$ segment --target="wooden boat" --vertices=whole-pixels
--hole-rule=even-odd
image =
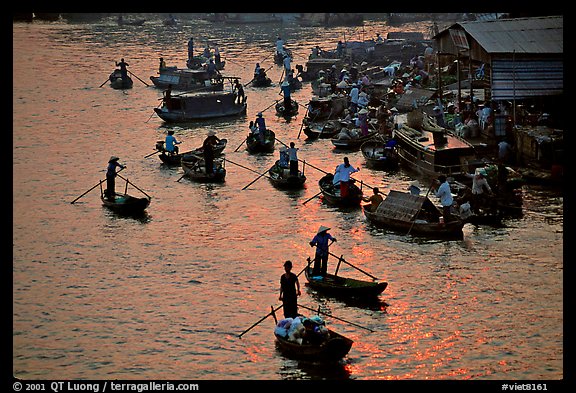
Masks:
[[[465,222],[455,216],[453,221],[445,222],[441,219],[442,213],[438,207],[433,204],[427,196],[414,195],[398,191],[391,190],[384,200],[377,208],[374,212],[363,206],[363,210],[366,217],[369,222],[377,226],[391,229],[402,233],[435,238],[461,238],[463,235],[462,229]]]
[[[274,151],[275,139],[275,134],[271,129],[266,129],[265,133],[264,142],[262,143],[259,138],[254,135],[255,134],[250,133],[246,139],[246,144],[247,150],[251,153],[268,153]]]
[[[135,197],[125,193],[121,194],[116,193],[113,199],[107,198],[102,192],[101,196],[102,204],[106,207],[115,212],[119,214],[128,215],[134,215],[143,213],[145,209],[149,206],[151,199],[147,197]]]
[[[353,344],[352,340],[324,326],[325,334],[319,341],[312,342],[306,341],[292,341],[284,334],[279,329],[275,328],[274,332],[277,347],[283,355],[289,358],[301,360],[314,361],[331,362],[338,361],[348,354]],[[279,324],[273,308],[272,313],[277,326]]]
[[[291,106],[290,110],[286,110],[284,103],[284,101],[282,100],[276,103],[275,107],[277,116],[281,116],[286,117],[290,117],[294,116],[298,114],[298,107],[299,105],[295,100],[291,99]]]
[[[379,135],[378,131],[370,131],[367,135],[359,136],[356,138],[345,139],[341,139],[337,137],[331,138],[331,142],[336,148],[344,150],[354,150],[360,148],[363,143],[370,140]]]
[[[308,282],[308,286],[318,291],[331,296],[340,297],[365,298],[372,298],[376,297],[384,291],[388,284],[387,282],[369,281],[342,277],[335,274],[327,274],[324,276],[312,276],[312,267],[308,266],[305,270],[305,275]]]
[[[277,162],[268,170],[268,177],[270,181],[275,187],[283,189],[296,189],[303,188],[306,180],[306,177],[302,171],[299,171],[297,176],[290,175],[289,168],[284,168],[279,165],[279,161],[275,161]]]
[[[195,69],[171,67],[166,67],[159,71],[159,76],[150,76],[150,79],[156,88],[166,89],[170,85],[173,90],[190,91],[222,91],[224,86],[224,78],[219,75],[212,79],[204,68]]]
[[[115,89],[129,89],[133,87],[133,80],[128,75],[123,79],[121,74],[121,70],[120,69],[116,69],[110,74],[109,78],[110,82],[110,86]]]
[[[337,135],[341,129],[343,125],[339,120],[329,120],[321,125],[319,128],[314,126],[306,125],[303,129],[304,134],[306,135],[309,140],[322,139],[330,139]]]
[[[396,169],[399,164],[399,160],[396,149],[395,147],[387,147],[384,140],[377,138],[363,143],[360,148],[363,156],[365,159],[368,167],[379,170],[392,169]]]
[[[285,47],[284,48],[284,54],[281,54],[276,51],[275,50],[274,59],[275,64],[279,65],[283,65],[284,60],[284,56],[287,54],[290,58],[291,59],[293,59],[293,55],[291,50]]]
[[[255,75],[250,84],[254,87],[268,87],[272,85],[272,81],[269,77],[264,74],[258,74],[260,75]]]
[[[214,171],[211,175],[206,173],[205,162],[204,160],[196,157],[187,157],[187,159],[182,159],[181,164],[185,176],[197,182],[208,183],[217,183],[225,181],[226,171],[224,164],[224,160],[216,158],[214,160]]]
[[[232,92],[216,92],[202,93],[198,92],[171,96],[170,105],[170,110],[164,101],[161,108],[154,108],[154,110],[161,119],[167,122],[182,122],[214,118],[232,116],[236,116],[246,112],[247,105],[245,101],[242,103],[236,103],[236,94]]]
[[[340,185],[334,186],[333,183],[334,174],[328,174],[319,179],[319,185],[323,198],[328,204],[336,206],[359,206],[362,200],[363,194],[362,190],[356,185],[354,179],[351,179],[352,181],[349,186],[349,195],[343,198],[340,194]]]
[[[192,155],[197,156],[203,156],[203,148],[202,146],[190,151],[174,154],[167,153],[164,147],[165,140],[160,140],[156,142],[156,148],[160,153],[159,157],[161,161],[167,165],[172,166],[181,166],[181,158],[187,159],[187,157]],[[214,148],[214,156],[216,157],[221,155],[228,142],[227,138],[223,138]]]
[[[464,139],[445,129],[432,125],[427,115],[420,114],[422,120],[410,122],[410,116],[418,117],[418,111],[415,116],[413,111],[408,116],[408,124],[404,124],[395,131],[395,138],[398,142],[398,155],[402,164],[423,176],[434,178],[441,174],[454,177],[473,172],[473,169],[469,168],[469,163],[476,162],[476,153],[473,145]]]
[[[313,122],[335,119],[339,118],[340,116],[348,106],[348,98],[345,96],[315,97],[314,97],[308,102],[308,109],[305,118],[306,123],[309,124]]]

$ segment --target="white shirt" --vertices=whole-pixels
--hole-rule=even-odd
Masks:
[[[358,169],[354,168],[351,164],[347,168],[344,163],[337,165],[334,176],[333,183],[335,185],[340,182],[348,182],[350,179],[350,175],[353,173],[358,172]]]
[[[441,205],[444,206],[451,206],[453,203],[453,199],[451,193],[450,187],[448,182],[443,182],[439,187],[437,191],[436,192],[436,197],[440,198]]]

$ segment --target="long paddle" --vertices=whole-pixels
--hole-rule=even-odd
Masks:
[[[158,149],[157,151],[156,149],[155,151],[143,157],[146,158],[147,158],[155,154],[159,153]]]
[[[100,88],[104,86],[104,84],[106,84],[109,80],[109,78],[105,81],[99,86]]]
[[[357,324],[334,316],[330,314],[323,312],[317,309],[313,309],[303,305],[299,304],[298,305],[298,306],[309,310],[313,312],[314,312],[325,315],[338,320],[352,325],[369,331],[374,333],[374,330]]]
[[[266,171],[261,174],[256,178],[248,184],[241,189],[244,190],[254,183],[262,177],[265,176],[268,171],[268,170]]]
[[[102,180],[100,180],[99,183],[98,183],[72,201],[71,200],[71,204],[73,204],[82,197],[94,189],[99,186],[105,181],[107,181],[104,179]],[[121,172],[124,168],[121,168],[117,173]]]
[[[251,326],[240,334],[239,335],[238,337],[240,338],[246,333],[263,321],[270,316],[274,314],[273,313],[283,307],[283,304],[274,309],[263,317],[258,321]]]
[[[303,130],[304,122],[305,119],[308,113],[309,108],[308,107],[307,105],[306,110],[306,111],[302,120],[300,129],[298,134],[297,139],[299,139],[302,131]]]
[[[379,280],[378,278],[374,276],[355,266],[349,262],[345,260],[342,256],[338,257],[338,256],[329,251],[328,252],[329,254],[334,257],[354,268],[365,274],[373,279],[378,281]]]
[[[86,194],[102,184],[105,180],[100,180],[97,184],[82,194],[72,201],[69,203],[73,204],[79,199]]]
[[[234,151],[235,152],[237,152],[242,145],[247,141],[247,138],[245,138],[242,142]]]
[[[320,191],[320,192],[314,195],[314,196],[303,202],[303,205],[315,198],[322,194],[322,191]]]
[[[146,82],[141,79],[136,75],[132,72],[128,70],[128,71],[132,76],[136,77],[136,78],[147,86],[149,87],[149,86]]]
[[[121,175],[118,174],[119,170],[117,173],[118,176],[123,179],[128,183],[130,184],[145,195],[147,197],[150,199],[151,199],[151,196],[147,194],[147,193],[137,186],[131,182],[126,178],[125,178]]]

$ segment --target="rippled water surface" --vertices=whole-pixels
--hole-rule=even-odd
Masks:
[[[119,379],[272,380],[295,379],[414,380],[430,379],[483,380],[562,379],[563,373],[563,199],[560,192],[524,185],[524,216],[507,220],[503,228],[465,226],[463,241],[428,240],[371,227],[360,210],[341,210],[327,206],[318,198],[302,203],[319,192],[317,181],[324,173],[307,166],[306,189],[294,192],[278,191],[263,177],[245,190],[241,190],[258,175],[228,162],[226,183],[214,185],[194,183],[184,178],[180,168],[165,168],[154,154],[154,145],[172,128],[185,150],[200,146],[208,129],[216,129],[219,137],[228,139],[225,158],[261,173],[275,161],[277,155],[250,156],[242,145],[249,121],[279,98],[281,67],[271,64],[276,36],[281,34],[296,56],[295,63],[304,64],[312,46],[333,49],[339,39],[358,40],[391,30],[383,21],[367,21],[364,27],[302,28],[294,24],[223,26],[185,18],[177,28],[164,27],[159,16],[140,27],[119,27],[112,18],[93,23],[13,23],[13,375],[26,379]],[[300,303],[375,331],[370,331],[336,319],[326,318],[330,327],[355,340],[349,355],[337,365],[329,367],[286,359],[275,349],[272,317],[262,322],[239,339],[239,335],[278,305],[278,290],[283,261],[291,259],[298,273],[313,251],[308,243],[320,225],[328,226],[338,241],[330,250],[390,284],[375,304],[356,304],[324,297],[303,286]],[[162,94],[148,79],[156,73],[160,55],[171,65],[185,67],[187,39],[192,35],[198,43],[218,43],[226,63],[224,74],[250,81],[256,61],[262,63],[275,83],[269,88],[247,87],[248,111],[243,117],[180,125],[166,125],[152,112]],[[101,206],[98,187],[73,204],[69,203],[103,179],[109,155],[118,155],[127,168],[122,174],[153,198],[146,216],[137,219],[117,216]],[[275,116],[274,108],[264,111],[268,125],[282,142],[296,141],[301,159],[330,172],[344,158],[327,139],[310,142],[298,138],[303,112],[289,122]],[[384,190],[404,189],[412,179],[407,172],[385,173],[366,168],[361,152],[351,152],[350,161],[362,169],[355,177]],[[135,78],[132,90],[121,91],[101,86],[122,56],[130,64],[129,70],[148,85]],[[308,83],[293,96],[304,105],[312,94]],[[428,23],[401,26],[401,30],[427,31]],[[344,265],[340,273],[361,278],[362,274]]]

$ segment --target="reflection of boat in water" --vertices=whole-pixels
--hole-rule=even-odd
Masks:
[[[186,93],[178,95],[173,95],[168,102],[164,102],[161,108],[154,108],[154,110],[161,119],[167,122],[182,122],[198,120],[239,115],[246,112],[247,102],[237,103],[236,94],[232,92],[197,92],[195,93]]]

